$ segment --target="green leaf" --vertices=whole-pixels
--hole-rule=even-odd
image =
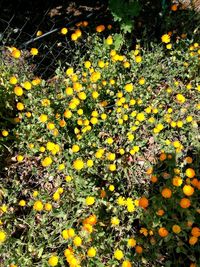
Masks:
[[[123,40],[124,42],[122,34],[115,34],[114,37],[114,45],[116,50],[118,50],[123,44]]]
[[[125,33],[129,33],[133,30],[134,26],[134,24],[130,21],[126,22],[125,22],[121,24],[121,30]]]

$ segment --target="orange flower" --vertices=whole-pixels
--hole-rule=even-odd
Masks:
[[[96,31],[100,33],[101,32],[105,30],[105,26],[104,25],[100,25],[96,27]]]
[[[151,173],[152,175],[153,169],[152,167],[151,167],[147,169],[146,174],[150,175]]]
[[[199,186],[198,185],[198,180],[199,179],[195,178],[191,181],[191,184],[195,187]]]
[[[189,199],[187,198],[182,198],[180,202],[181,203],[179,203],[182,208],[186,208],[190,207],[191,203]]]
[[[200,228],[196,227],[193,227],[191,232],[192,236],[196,237],[200,237]]]
[[[137,245],[135,248],[135,250],[137,254],[141,254],[143,252],[143,248],[141,246]]]
[[[100,193],[100,197],[103,198],[106,196],[106,191],[105,190],[101,190]]]
[[[189,244],[191,245],[195,245],[197,243],[198,239],[199,238],[193,236],[189,238]]]
[[[151,178],[151,182],[154,183],[155,183],[159,180],[158,179],[154,174]]]
[[[185,161],[189,164],[191,164],[193,160],[192,158],[188,156],[188,157],[185,158]]]
[[[181,186],[182,182],[183,182],[181,178],[182,177],[176,176],[172,179],[172,183],[173,185],[179,187],[177,186]]]
[[[168,236],[169,232],[168,231],[165,227],[161,227],[160,229],[159,227],[158,233],[161,237],[165,237]]]
[[[159,216],[163,216],[164,214],[165,213],[163,209],[159,209],[156,214]]]
[[[93,214],[91,215],[83,221],[83,224],[86,224],[95,225],[97,221],[97,218],[95,214]]]
[[[177,12],[178,6],[177,4],[173,4],[171,7],[171,10],[175,12],[176,10]]]
[[[164,161],[167,157],[165,153],[161,153],[160,158],[159,156],[160,161]]]
[[[172,194],[172,191],[170,189],[166,188],[164,188],[161,193],[164,198],[171,198]]]
[[[139,206],[143,208],[147,208],[149,204],[149,202],[147,198],[145,197],[143,197],[139,199]]]

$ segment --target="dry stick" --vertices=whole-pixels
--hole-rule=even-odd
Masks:
[[[53,33],[57,32],[62,28],[56,28],[48,32],[43,34],[43,35],[33,38],[30,40],[24,43],[19,47],[22,48],[23,48],[30,44],[43,38],[52,34]],[[85,16],[81,16],[74,20],[66,24],[66,27],[69,27],[83,20],[84,19],[88,19],[97,14],[92,12],[90,13],[89,14]]]

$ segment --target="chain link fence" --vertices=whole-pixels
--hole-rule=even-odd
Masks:
[[[107,6],[106,6],[105,1],[86,1],[61,1],[29,1],[19,0],[15,2],[5,0],[1,0],[0,4],[1,8],[0,19],[0,41],[2,47],[9,46],[13,46],[25,51],[29,50],[33,47],[35,47],[39,50],[39,54],[35,57],[28,58],[28,62],[36,75],[46,78],[52,76],[59,64],[59,62],[66,62],[71,65],[74,59],[73,55],[76,53],[77,49],[81,50],[82,52],[87,51],[87,44],[84,37],[77,42],[71,41],[71,35],[77,27],[77,23],[84,21],[88,21],[89,25],[88,29],[83,31],[85,33],[94,29],[95,29],[95,24],[105,19]],[[69,31],[67,35],[61,35],[60,30],[65,26]],[[40,32],[44,33],[40,36],[38,36]]]

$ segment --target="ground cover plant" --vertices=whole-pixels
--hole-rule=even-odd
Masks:
[[[199,68],[200,46],[195,35],[187,40],[186,35],[173,32],[163,32],[158,44],[152,43],[145,47],[138,40],[133,48],[120,33],[109,33],[112,26],[103,24],[96,27],[96,33],[86,34],[84,38],[89,48],[87,53],[81,54],[79,41],[82,37],[82,31],[78,28],[70,36],[78,51],[74,57],[74,65],[65,64],[58,68],[53,79],[45,80],[35,76],[26,65],[26,57],[36,57],[39,51],[34,47],[29,51],[21,51],[14,47],[4,48],[1,55],[0,105],[2,118],[0,143],[4,164],[8,165],[2,173],[0,188],[0,265],[9,267],[30,266],[68,266],[72,267],[87,266],[111,267],[152,266],[199,266],[200,209],[199,204],[200,187],[199,148],[200,82],[198,72]],[[63,27],[62,34],[66,35],[69,31]]]

